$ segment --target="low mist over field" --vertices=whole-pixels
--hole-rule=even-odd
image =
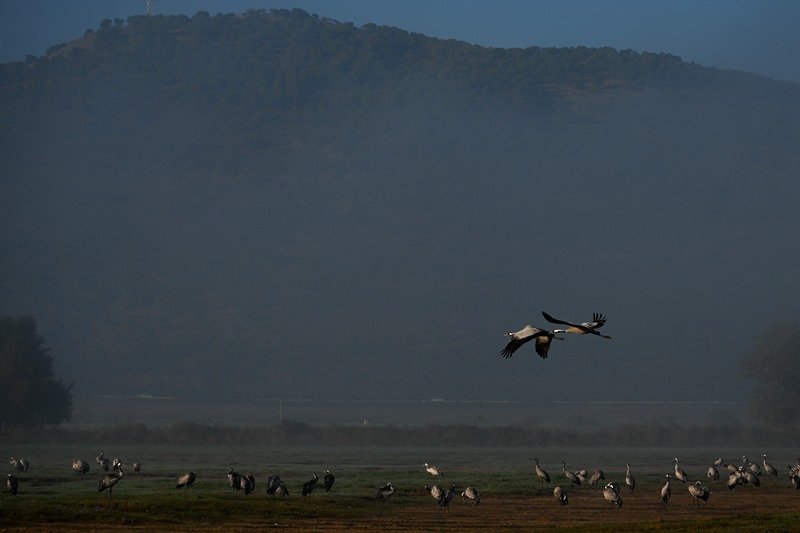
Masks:
[[[665,53],[639,53],[608,48],[487,48],[371,24],[360,27],[295,10],[228,15],[160,16],[110,20],[80,38],[51,47],[44,56],[0,65],[0,315],[34,315],[55,357],[56,372],[80,395],[163,395],[238,398],[348,398],[744,400],[749,389],[736,362],[760,332],[800,313],[796,276],[800,268],[800,180],[800,85],[736,71],[706,68]],[[546,327],[541,311],[579,323],[602,311],[609,340],[585,334],[554,342],[545,361],[527,344],[509,360],[500,358],[506,333],[529,323]]]

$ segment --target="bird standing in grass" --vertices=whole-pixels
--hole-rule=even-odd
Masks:
[[[674,457],[675,464],[674,471],[676,480],[677,479],[685,484],[687,481],[687,476],[684,470],[679,467],[679,462],[677,457]]]
[[[670,476],[668,473],[666,476],[666,481],[665,485],[661,488],[661,499],[664,504],[665,510],[668,510],[669,500],[671,496]]]
[[[110,467],[110,463],[108,459],[104,457],[104,453],[100,452],[96,459],[97,462],[103,471],[108,472]]]
[[[323,487],[327,493],[330,491],[335,481],[335,476],[331,473],[329,469],[326,469],[325,474],[323,478]]]
[[[539,464],[538,458],[535,458],[535,472],[538,477],[547,484],[549,485],[550,479],[549,475]]]
[[[635,484],[636,484],[634,476],[631,473],[630,465],[626,463],[627,472],[626,470],[626,475],[625,479],[626,485],[628,485],[632,493],[635,489]]]
[[[307,497],[315,490],[318,480],[318,476],[313,472],[313,478],[303,484],[301,494],[303,497]]]
[[[718,480],[720,476],[719,472],[716,467],[717,466],[712,465],[708,467],[707,473],[707,477],[713,480]]]
[[[762,453],[764,470],[769,474],[775,477],[777,477],[777,471],[775,467],[769,463],[767,461],[767,455]]]
[[[693,498],[693,501],[699,509],[699,501],[702,500],[707,503],[710,495],[708,488],[702,485],[700,481],[696,481],[696,483],[687,487],[689,492]]]
[[[72,468],[76,473],[83,474],[89,474],[89,464],[85,461],[78,459],[74,458],[72,464]]]
[[[582,485],[580,479],[574,473],[567,470],[566,467],[566,462],[562,460],[562,470],[565,477],[568,480],[573,484],[578,486]]]
[[[429,472],[432,476],[442,478],[444,477],[444,471],[440,468],[436,466],[432,466],[427,463],[424,463],[423,467],[424,466],[427,472]]]
[[[425,490],[429,491],[431,495],[436,501],[437,505],[441,506],[444,495],[442,488],[438,484],[434,484],[432,487],[424,486]]]
[[[190,471],[183,474],[178,478],[176,485],[176,489],[184,488],[185,492],[195,482],[196,478],[196,474]]]
[[[480,495],[478,491],[469,485],[461,494],[461,496],[469,500],[473,501],[476,505],[480,504]]]
[[[560,486],[556,486],[553,490],[553,495],[558,502],[563,506],[568,505],[568,496],[566,492],[562,490]]]
[[[618,485],[614,483],[609,483],[604,487],[603,491],[603,495],[605,499],[613,505],[620,509],[623,503],[623,500],[621,495],[620,490]]]
[[[109,490],[109,498],[111,499],[113,496],[113,487],[123,478],[124,474],[122,467],[125,465],[120,464],[118,468],[117,472],[113,472],[108,474],[100,480],[98,487],[98,492],[101,492],[107,489]]]
[[[386,500],[388,504],[389,497],[395,493],[395,488],[392,483],[388,483],[383,486],[378,490],[376,498],[378,500]]]
[[[594,485],[599,481],[606,479],[602,470],[596,470],[591,476],[589,480],[589,481],[591,485]]]
[[[6,483],[8,491],[12,495],[17,495],[18,489],[18,478],[12,474],[8,474]]]

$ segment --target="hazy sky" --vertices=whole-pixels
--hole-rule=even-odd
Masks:
[[[672,53],[707,66],[738,69],[800,83],[800,0],[682,0],[660,1],[632,0],[499,0],[407,0],[394,2],[369,0],[155,0],[156,14],[211,12],[240,12],[250,8],[298,7],[313,13],[361,25],[368,22],[394,26],[436,37],[457,39],[488,46],[513,47],[540,46],[609,46],[619,49]],[[146,0],[1,0],[0,5],[0,62],[21,59],[27,54],[41,55],[48,46],[77,37],[90,27],[96,28],[101,19],[144,14]]]

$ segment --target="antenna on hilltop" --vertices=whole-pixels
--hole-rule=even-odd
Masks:
[[[146,0],[146,15],[149,16],[154,14],[154,0]]]

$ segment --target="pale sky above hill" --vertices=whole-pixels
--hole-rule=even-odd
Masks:
[[[737,69],[800,83],[800,30],[800,2],[792,0],[676,0],[664,1],[618,0],[460,0],[406,0],[396,2],[364,0],[155,0],[155,13],[160,14],[193,14],[200,10],[216,13],[241,12],[249,9],[300,8],[313,13],[358,25],[370,22],[398,27],[435,37],[456,39],[486,46],[513,47],[542,46],[608,46],[619,49],[671,53],[706,66]],[[78,37],[88,28],[96,28],[103,18],[124,18],[145,12],[145,0],[3,0],[0,4],[0,61],[20,60],[27,54],[40,55],[51,45]]]

